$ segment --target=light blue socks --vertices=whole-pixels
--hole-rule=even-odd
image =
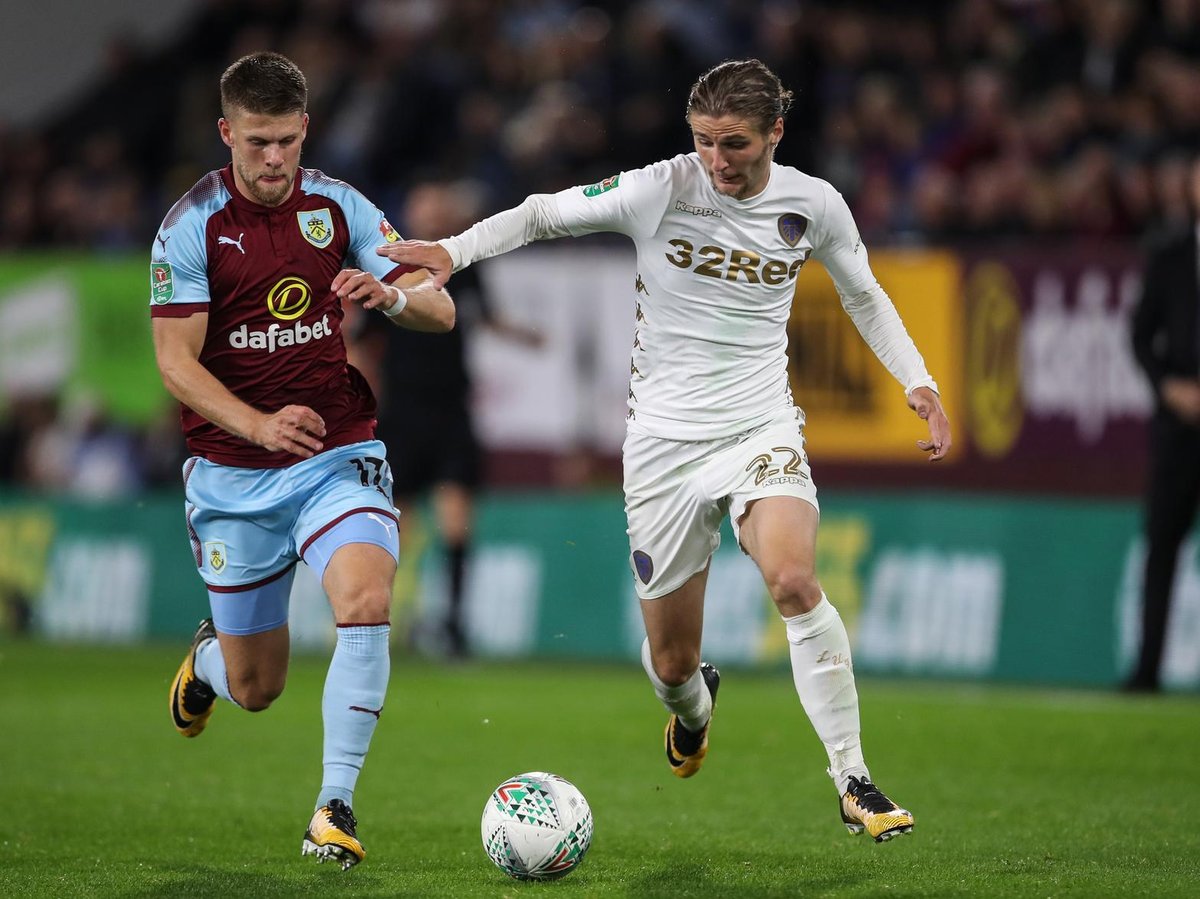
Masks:
[[[390,670],[389,641],[390,625],[338,626],[336,645],[326,679],[322,704],[324,728],[323,781],[316,805],[318,809],[337,797],[352,806],[353,792],[384,703]]]

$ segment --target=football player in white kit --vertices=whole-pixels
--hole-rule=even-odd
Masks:
[[[913,815],[886,797],[871,781],[860,742],[859,708],[847,634],[836,608],[827,600],[814,570],[819,508],[804,446],[804,412],[793,403],[787,374],[786,333],[796,277],[810,256],[822,262],[835,282],[843,306],[874,353],[902,386],[909,406],[928,424],[929,437],[916,443],[933,461],[944,458],[951,446],[950,428],[934,383],[888,296],[875,279],[846,201],[826,182],[773,161],[792,96],[764,64],[752,59],[724,62],[698,78],[686,109],[696,151],[611,177],[600,183],[527,198],[524,202],[439,243],[404,241],[377,248],[392,261],[425,268],[442,284],[455,270],[537,240],[606,231],[626,234],[636,243],[637,271],[632,283],[636,320],[623,462],[631,565],[647,632],[641,657],[656,694],[670,713],[664,741],[668,763],[680,778],[696,774],[706,754],[719,672],[701,659],[703,604],[710,557],[718,545],[720,520],[727,513],[741,548],[754,560],[784,621],[797,694],[826,750],[845,827],[881,841],[912,830]]]

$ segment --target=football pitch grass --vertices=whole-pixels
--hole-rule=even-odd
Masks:
[[[177,737],[167,717],[166,689],[186,645],[99,650],[0,640],[0,897],[526,896],[645,897],[1200,896],[1200,789],[1197,785],[1200,696],[1133,698],[1103,693],[861,679],[860,690],[867,756],[879,786],[917,815],[914,834],[882,845],[846,833],[838,817],[822,751],[795,697],[789,673],[724,672],[709,757],[701,774],[684,782],[668,772],[660,741],[665,718],[637,665],[464,663],[455,666],[395,658],[387,703],[354,803],[367,860],[349,873],[300,855],[300,843],[320,779],[320,694],[327,660],[319,656],[294,657],[287,691],[270,710],[255,716],[222,703],[198,740]],[[556,772],[579,785],[592,806],[597,831],[582,866],[562,881],[527,884],[509,880],[488,861],[480,844],[479,817],[489,792],[506,777],[532,769]]]

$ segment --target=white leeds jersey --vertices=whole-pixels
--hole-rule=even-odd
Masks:
[[[635,241],[638,267],[632,285],[636,322],[631,364],[628,426],[631,431],[674,440],[712,440],[737,434],[768,422],[793,405],[787,371],[787,328],[797,275],[811,255],[829,270],[844,305],[871,348],[906,390],[935,385],[892,304],[874,278],[850,212],[842,197],[827,182],[774,163],[766,189],[753,198],[739,201],[716,192],[698,155],[693,152],[615,176],[597,184],[529,198],[519,207],[488,219],[461,235],[443,242],[457,268],[537,239],[602,232],[623,233]]]

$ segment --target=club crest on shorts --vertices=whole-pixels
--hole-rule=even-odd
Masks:
[[[226,548],[224,542],[207,542],[204,544],[205,552],[205,558],[210,569],[215,573],[219,573],[226,567]]]
[[[297,212],[297,217],[302,235],[309,243],[318,248],[322,249],[329,245],[332,239],[334,231],[331,212],[327,207],[322,209]]]
[[[650,556],[642,550],[637,550],[632,553],[632,558],[637,575],[644,584],[648,584],[653,574],[654,568],[654,564]]]
[[[779,217],[777,224],[779,232],[783,240],[791,247],[795,247],[804,235],[809,224],[806,218],[796,213],[785,213]]]

